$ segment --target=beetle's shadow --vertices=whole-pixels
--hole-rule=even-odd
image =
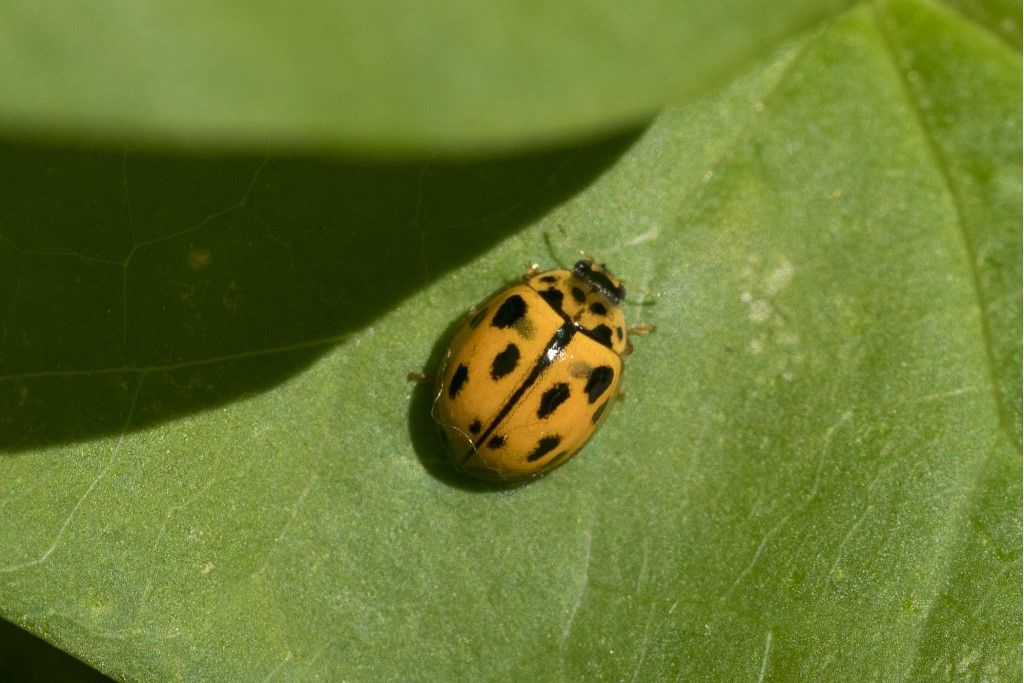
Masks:
[[[534,480],[507,483],[478,480],[455,469],[451,462],[447,448],[442,443],[438,431],[439,425],[431,414],[437,395],[437,378],[445,359],[450,342],[465,317],[464,313],[450,322],[431,349],[426,365],[423,369],[424,379],[418,381],[413,391],[408,412],[409,435],[417,455],[426,472],[434,478],[452,487],[475,493],[507,492],[523,486]]]

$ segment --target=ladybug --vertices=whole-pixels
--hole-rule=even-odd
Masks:
[[[651,325],[628,329],[621,306],[625,293],[623,285],[607,268],[590,260],[579,260],[571,271],[562,269],[541,272],[533,265],[519,283],[502,289],[469,311],[454,335],[441,368],[432,413],[455,468],[480,479],[507,482],[527,480],[564,464],[583,447],[608,415],[610,403],[618,398],[624,357],[633,350],[627,334],[653,331]]]

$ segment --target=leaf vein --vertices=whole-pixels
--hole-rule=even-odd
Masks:
[[[874,23],[882,39],[881,43],[895,73],[908,107],[920,131],[927,151],[939,173],[956,215],[957,234],[966,259],[966,269],[969,273],[973,294],[977,305],[981,337],[993,396],[1001,429],[1019,451],[1022,445],[1015,435],[1009,410],[999,391],[998,373],[994,339],[987,313],[986,298],[977,267],[977,252],[967,233],[968,221],[963,199],[954,178],[947,159],[942,150],[915,95],[907,74],[900,64],[894,38],[881,15],[882,11],[876,2],[873,6]]]

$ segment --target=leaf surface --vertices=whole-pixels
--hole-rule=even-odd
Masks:
[[[1018,680],[1021,674],[1020,56],[1007,41],[942,5],[897,0],[858,7],[689,106],[666,110],[645,131],[594,145],[488,162],[401,164],[247,157],[226,160],[7,145],[0,240],[0,613],[114,676],[132,679],[437,679]],[[594,253],[628,281],[630,319],[659,325],[626,361],[625,396],[593,442],[567,466],[525,487],[494,491],[453,477],[432,434],[429,385],[407,384],[406,373],[437,361],[449,324],[530,262],[572,261],[578,248]]]

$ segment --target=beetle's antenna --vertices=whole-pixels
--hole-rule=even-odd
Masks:
[[[554,263],[559,267],[565,269],[570,269],[566,261],[559,256],[555,248],[549,232],[545,231],[542,233],[546,248]],[[588,252],[579,248],[577,252],[578,257],[596,264],[597,260]],[[563,238],[568,242],[568,235],[563,225],[558,223],[557,227]]]
[[[565,267],[563,260],[558,255],[555,249],[549,232],[543,230],[542,234],[545,245],[550,257],[555,265],[561,268]],[[564,234],[561,224],[558,227]]]

